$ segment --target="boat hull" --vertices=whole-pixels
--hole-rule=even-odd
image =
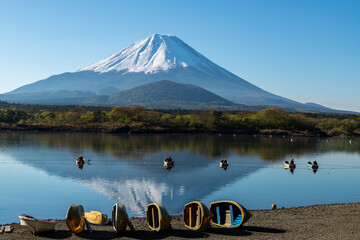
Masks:
[[[82,205],[74,204],[72,204],[69,208],[66,215],[66,219],[65,220],[70,231],[76,234],[81,233],[85,228],[85,216],[84,209]]]
[[[227,163],[226,163],[219,162],[219,166],[222,168],[226,168],[230,165]]]
[[[202,230],[204,229],[209,225],[210,221],[213,217],[213,215],[207,207],[202,203],[197,201],[192,201],[194,202],[187,203],[184,207],[183,213],[184,219],[184,225],[188,228],[194,230]]]
[[[91,224],[100,225],[104,225],[108,223],[108,216],[104,213],[103,213],[96,211],[91,211],[89,212],[85,212],[85,216],[86,220],[90,222]]]
[[[318,169],[319,166],[316,164],[311,163],[313,162],[308,162],[308,168],[317,169]]]
[[[290,169],[288,168],[295,169],[296,168],[296,164],[292,164],[288,161],[285,161],[284,164],[284,168]]]
[[[170,166],[168,167],[172,166],[170,167],[174,166],[174,162],[170,162],[164,161],[164,166]]]
[[[250,212],[245,208],[237,202],[224,200],[225,201],[220,201],[211,203],[210,206],[210,210],[214,217],[212,218],[211,223],[218,226],[226,228],[237,228],[241,226],[252,216]]]
[[[167,211],[163,205],[159,203],[152,203],[147,206],[147,220],[149,228],[154,231],[163,231],[167,230],[170,226],[170,223],[171,219]]]
[[[20,225],[25,226],[30,229],[30,230],[33,234],[37,234],[42,232],[53,231],[54,231],[57,221],[52,219],[46,220],[41,220],[33,218],[29,216],[27,216],[21,215],[23,216],[19,216],[20,221]]]
[[[121,204],[114,204],[112,211],[112,224],[114,229],[117,233],[124,232],[129,224],[130,221],[126,210],[125,206]]]

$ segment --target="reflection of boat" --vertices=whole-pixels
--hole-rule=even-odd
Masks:
[[[83,163],[78,163],[76,164],[81,171],[84,165]]]
[[[163,205],[159,203],[152,203],[147,206],[147,221],[150,228],[151,229],[155,231],[162,231],[167,230],[170,226],[170,221],[171,219],[167,211]]]
[[[207,207],[202,203],[197,201],[192,201],[194,202],[187,203],[184,207],[183,213],[185,226],[193,230],[195,230],[204,229],[209,223],[213,216],[213,215]]]
[[[85,216],[86,220],[90,222],[91,224],[100,225],[104,225],[108,223],[108,216],[104,213],[103,213],[96,211],[91,211],[89,212],[85,212]]]
[[[173,161],[171,157],[168,157],[164,159],[164,166],[168,166],[171,167],[169,166],[173,167],[175,162]]]
[[[211,212],[214,216],[211,221],[212,223],[221,227],[230,228],[235,228],[239,227],[243,224],[252,216],[250,212],[245,208],[238,203],[233,201],[220,201],[216,202],[212,202],[210,205],[210,210]]]
[[[41,232],[52,231],[54,230],[55,226],[57,223],[57,221],[53,219],[49,219],[43,220],[37,219],[31,216],[26,215],[22,215],[20,216],[19,217],[20,221],[20,225],[22,225],[28,227],[31,231],[32,233],[36,234]]]
[[[74,204],[72,204],[69,208],[66,215],[66,219],[65,220],[71,232],[76,233],[74,234],[81,233],[85,228],[85,216],[84,209],[82,205]]]
[[[316,161],[311,162],[310,160],[308,163],[308,167],[314,169],[318,169],[319,166],[318,165]]]
[[[117,233],[125,231],[128,225],[131,229],[132,231],[136,231],[135,230],[129,219],[125,206],[122,204],[114,204],[112,211],[112,224],[114,229]]]
[[[228,161],[225,159],[223,159],[219,161],[219,166],[222,168],[227,168],[229,165]]]
[[[285,168],[292,168],[292,169],[296,168],[296,164],[293,163],[288,161],[286,161],[284,162]]]

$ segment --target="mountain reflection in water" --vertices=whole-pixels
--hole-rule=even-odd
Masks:
[[[31,167],[45,172],[51,176],[61,177],[86,186],[113,201],[125,204],[131,215],[144,216],[148,204],[152,202],[158,202],[165,205],[170,214],[180,214],[185,203],[196,200],[206,199],[212,194],[276,163],[281,162],[293,156],[297,159],[304,155],[311,155],[316,151],[319,155],[323,152],[336,151],[355,153],[359,153],[359,144],[355,141],[351,144],[341,139],[296,138],[291,142],[289,137],[280,138],[203,135],[122,135],[41,133],[0,133],[0,151],[14,159],[17,163]],[[175,167],[169,171],[164,168],[163,161],[166,156],[171,156],[176,162]],[[82,154],[87,161],[81,171],[75,164],[75,158]],[[219,167],[219,159],[227,158],[230,164],[226,172]],[[232,200],[239,201],[243,199],[241,193],[237,193]],[[299,163],[294,175],[299,169]],[[283,167],[281,163],[279,169]]]

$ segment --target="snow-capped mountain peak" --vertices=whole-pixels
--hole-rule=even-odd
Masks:
[[[178,67],[186,67],[191,66],[203,71],[220,67],[218,66],[192,48],[176,36],[155,34],[145,39],[141,40],[118,52],[96,63],[81,69],[78,71],[89,71],[102,72],[116,71],[125,73],[130,72],[134,72],[155,73],[161,71],[166,71]]]

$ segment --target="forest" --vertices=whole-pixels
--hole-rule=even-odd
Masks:
[[[282,135],[327,136],[360,135],[360,114],[325,114],[289,112],[277,108],[265,109],[257,112],[216,110],[158,110],[146,109],[140,106],[134,107],[124,107],[120,106],[112,108],[69,106],[21,105],[12,105],[0,108],[0,130],[40,131],[66,131],[120,133],[204,133]]]

